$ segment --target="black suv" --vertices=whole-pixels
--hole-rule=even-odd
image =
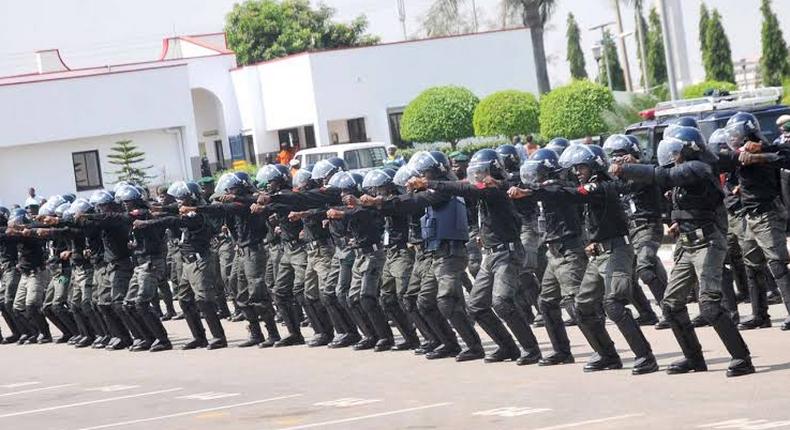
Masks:
[[[690,115],[696,118],[703,133],[707,139],[716,129],[724,127],[731,116],[740,111],[750,112],[756,116],[759,122],[763,133],[768,141],[771,142],[780,135],[775,121],[782,115],[790,114],[790,107],[783,105],[768,106],[755,109],[721,110]],[[625,130],[625,134],[637,136],[642,150],[642,159],[656,162],[656,149],[663,136],[664,130],[676,117],[665,117],[658,120],[649,120],[631,125]]]

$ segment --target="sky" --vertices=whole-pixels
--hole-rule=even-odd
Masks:
[[[35,71],[34,50],[59,48],[66,64],[73,68],[155,59],[160,51],[162,38],[175,34],[192,34],[222,31],[225,15],[237,0],[0,0],[0,76]],[[545,45],[549,61],[549,73],[553,86],[569,81],[569,72],[565,57],[566,43],[565,34],[567,13],[573,11],[582,30],[582,48],[586,54],[588,73],[592,76],[598,75],[590,48],[599,41],[600,33],[588,31],[589,27],[615,20],[613,0],[558,0],[558,6],[547,27]],[[759,0],[706,0],[707,5],[720,11],[731,43],[734,59],[758,59],[760,55],[760,25]],[[403,40],[403,35],[397,12],[397,0],[323,0],[326,4],[336,9],[336,20],[348,21],[363,13],[369,20],[369,32],[379,36],[383,42]],[[692,76],[695,81],[704,78],[698,41],[698,25],[700,0],[681,0]],[[412,36],[421,34],[420,21],[433,0],[406,0],[407,32]],[[475,0],[482,29],[490,28],[497,21],[499,0]],[[778,6],[790,0],[774,0],[774,9],[778,14],[786,40],[790,40],[790,7],[780,10]],[[633,79],[636,83],[639,77],[635,40],[630,36],[627,41]],[[633,10],[623,5],[622,11],[625,33],[634,29]],[[645,0],[648,6],[652,6],[654,0]]]

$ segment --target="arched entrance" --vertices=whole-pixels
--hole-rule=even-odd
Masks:
[[[191,90],[195,122],[195,127],[198,143],[200,158],[192,161],[193,166],[197,165],[203,176],[229,167],[230,161],[230,155],[228,143],[228,138],[223,117],[223,109],[221,100],[212,92],[204,88],[195,88]]]

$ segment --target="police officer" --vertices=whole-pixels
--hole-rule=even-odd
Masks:
[[[379,211],[359,205],[357,198],[361,193],[363,177],[357,173],[339,172],[332,176],[327,185],[341,190],[345,207],[330,208],[327,212],[327,218],[332,219],[347,218],[351,236],[350,241],[356,257],[352,270],[352,280],[349,292],[349,301],[352,309],[360,309],[365,316],[360,316],[360,320],[366,320],[373,330],[371,334],[366,333],[366,338],[354,347],[359,350],[373,348],[375,352],[388,351],[394,347],[393,334],[379,302],[379,286],[386,257],[386,252],[381,242],[384,231],[384,219]]]
[[[14,308],[17,313],[24,316],[26,322],[22,324],[28,328],[28,332],[20,337],[18,343],[23,344],[50,343],[52,339],[48,323],[41,311],[43,304],[47,280],[46,265],[46,258],[44,254],[44,241],[32,234],[32,230],[27,229],[32,222],[23,209],[12,214],[8,222],[7,234],[17,239],[19,246],[18,268],[22,272],[14,300]]]
[[[660,189],[654,184],[644,184],[628,183],[628,193],[623,195],[623,202],[629,219],[629,237],[636,254],[636,275],[649,289],[658,304],[662,301],[667,281],[667,273],[657,253],[663,239],[662,207],[663,195]],[[616,134],[607,138],[602,148],[612,163],[639,163],[641,150],[637,143],[622,134]],[[634,281],[634,303],[640,313],[636,321],[642,325],[654,325],[658,323],[658,319],[644,295],[640,286]]]
[[[5,344],[16,343],[22,335],[24,330],[13,307],[14,298],[19,283],[20,275],[19,271],[16,266],[18,261],[17,238],[7,234],[6,231],[11,213],[6,207],[0,206],[0,313],[11,331],[11,334],[0,340],[0,343]]]
[[[467,208],[467,216],[469,224],[469,240],[466,245],[469,257],[468,270],[473,280],[476,277],[482,261],[482,251],[480,245],[477,201],[473,198],[467,198],[465,201]],[[460,180],[466,179],[466,172],[469,162],[469,157],[465,154],[458,151],[454,151],[447,156],[451,164],[451,168],[456,177]],[[471,291],[472,283],[468,276],[463,276],[462,281],[467,292]]]
[[[403,341],[393,346],[392,350],[406,350],[418,348],[419,343],[414,326],[407,316],[402,305],[402,298],[405,294],[409,283],[409,279],[414,265],[414,250],[408,246],[410,229],[413,217],[400,213],[397,209],[393,211],[382,211],[385,223],[385,229],[383,237],[383,245],[387,251],[384,265],[382,269],[381,304],[389,319],[394,322],[403,337]],[[368,196],[381,196],[385,198],[399,193],[393,181],[396,172],[390,169],[371,170],[365,175],[362,186]]]
[[[548,246],[547,266],[542,279],[539,301],[545,327],[554,352],[539,361],[538,365],[545,366],[574,363],[574,360],[561,311],[563,307],[568,308],[566,303],[575,301],[588,261],[584,248],[578,205],[557,198],[550,190],[556,191],[561,187],[567,185],[563,182],[559,157],[554,150],[543,148],[534,152],[520,170],[522,183],[527,188],[513,187],[508,191],[508,195],[515,200],[531,198],[537,201],[538,213],[538,230],[542,235],[542,241]]]
[[[151,228],[168,228],[175,232],[180,232],[181,240],[179,256],[181,260],[181,277],[176,289],[176,295],[193,339],[180,348],[186,350],[206,347],[210,350],[228,347],[225,333],[217,313],[214,281],[216,268],[209,257],[210,249],[210,228],[204,215],[200,213],[199,207],[203,202],[199,185],[193,182],[174,182],[167,191],[179,203],[179,216],[166,216],[145,220],[135,220],[132,227],[136,230],[143,230]],[[205,319],[213,338],[208,341],[200,316],[201,311]]]
[[[225,173],[218,181],[217,190],[221,195],[218,199],[219,203],[203,207],[199,211],[215,218],[232,218],[232,232],[237,248],[237,255],[234,261],[236,268],[237,295],[236,302],[241,309],[248,323],[249,337],[247,341],[240,343],[239,347],[259,346],[264,348],[274,346],[281,338],[274,319],[275,315],[270,294],[265,284],[266,254],[262,244],[268,230],[265,218],[251,212],[250,207],[255,201],[253,194],[254,187],[246,174],[236,173]],[[265,340],[260,325],[261,320],[265,325],[269,336]]]
[[[666,373],[673,374],[707,370],[701,347],[686,308],[687,293],[696,278],[699,282],[699,299],[701,312],[714,328],[732,357],[727,373],[728,376],[739,376],[755,372],[748,348],[732,320],[721,306],[721,281],[723,262],[726,254],[725,221],[720,184],[710,164],[701,160],[710,154],[705,149],[705,141],[699,130],[691,127],[681,127],[672,138],[662,140],[658,148],[659,167],[632,164],[614,165],[609,170],[610,174],[633,181],[658,184],[662,189],[672,189],[672,206],[670,234],[679,236],[678,251],[662,304],[662,309],[682,350],[684,358],[671,364]]]
[[[581,185],[575,188],[566,188],[554,197],[586,204],[586,218],[590,241],[585,250],[590,259],[576,298],[576,306],[578,325],[596,354],[585,366],[584,371],[596,371],[622,368],[622,362],[606,329],[604,317],[600,312],[601,305],[607,315],[618,327],[636,356],[632,374],[638,375],[657,371],[658,367],[650,345],[626,306],[632,297],[634,252],[629,240],[627,219],[620,200],[623,185],[611,180],[606,173],[608,165],[605,154],[599,145],[572,145],[565,150],[559,160],[561,167],[572,169]]]
[[[418,309],[431,326],[443,345],[426,354],[427,359],[437,359],[454,356],[460,362],[485,358],[479,336],[473,327],[466,312],[461,279],[462,274],[467,265],[468,255],[465,247],[469,239],[465,204],[462,198],[453,196],[446,191],[426,190],[421,192],[401,196],[385,203],[402,209],[406,213],[424,212],[421,222],[423,239],[430,263],[425,269],[418,298]],[[444,154],[438,151],[416,153],[410,161],[410,166],[421,176],[410,179],[408,184],[425,185],[425,180],[456,180],[450,169],[449,162]],[[446,325],[448,320],[468,347],[462,351],[452,330]]]
[[[746,223],[746,240],[742,243],[743,253],[748,263],[754,267],[759,265],[762,255],[767,261],[767,265],[784,299],[785,307],[790,315],[790,272],[787,265],[790,260],[786,244],[786,228],[785,210],[779,197],[781,192],[780,169],[790,167],[790,146],[784,144],[776,145],[768,143],[762,135],[759,123],[753,114],[739,111],[729,119],[726,128],[729,144],[733,151],[724,157],[730,162],[738,165],[739,190]],[[781,330],[790,330],[790,316],[781,325]],[[759,248],[763,253],[754,252]]]

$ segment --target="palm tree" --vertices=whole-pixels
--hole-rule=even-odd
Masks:
[[[532,41],[533,54],[537,75],[538,89],[541,94],[550,91],[550,83],[548,75],[546,57],[543,34],[545,25],[550,18],[557,4],[557,0],[501,0],[503,11],[514,10],[520,12],[523,25],[529,28]]]

